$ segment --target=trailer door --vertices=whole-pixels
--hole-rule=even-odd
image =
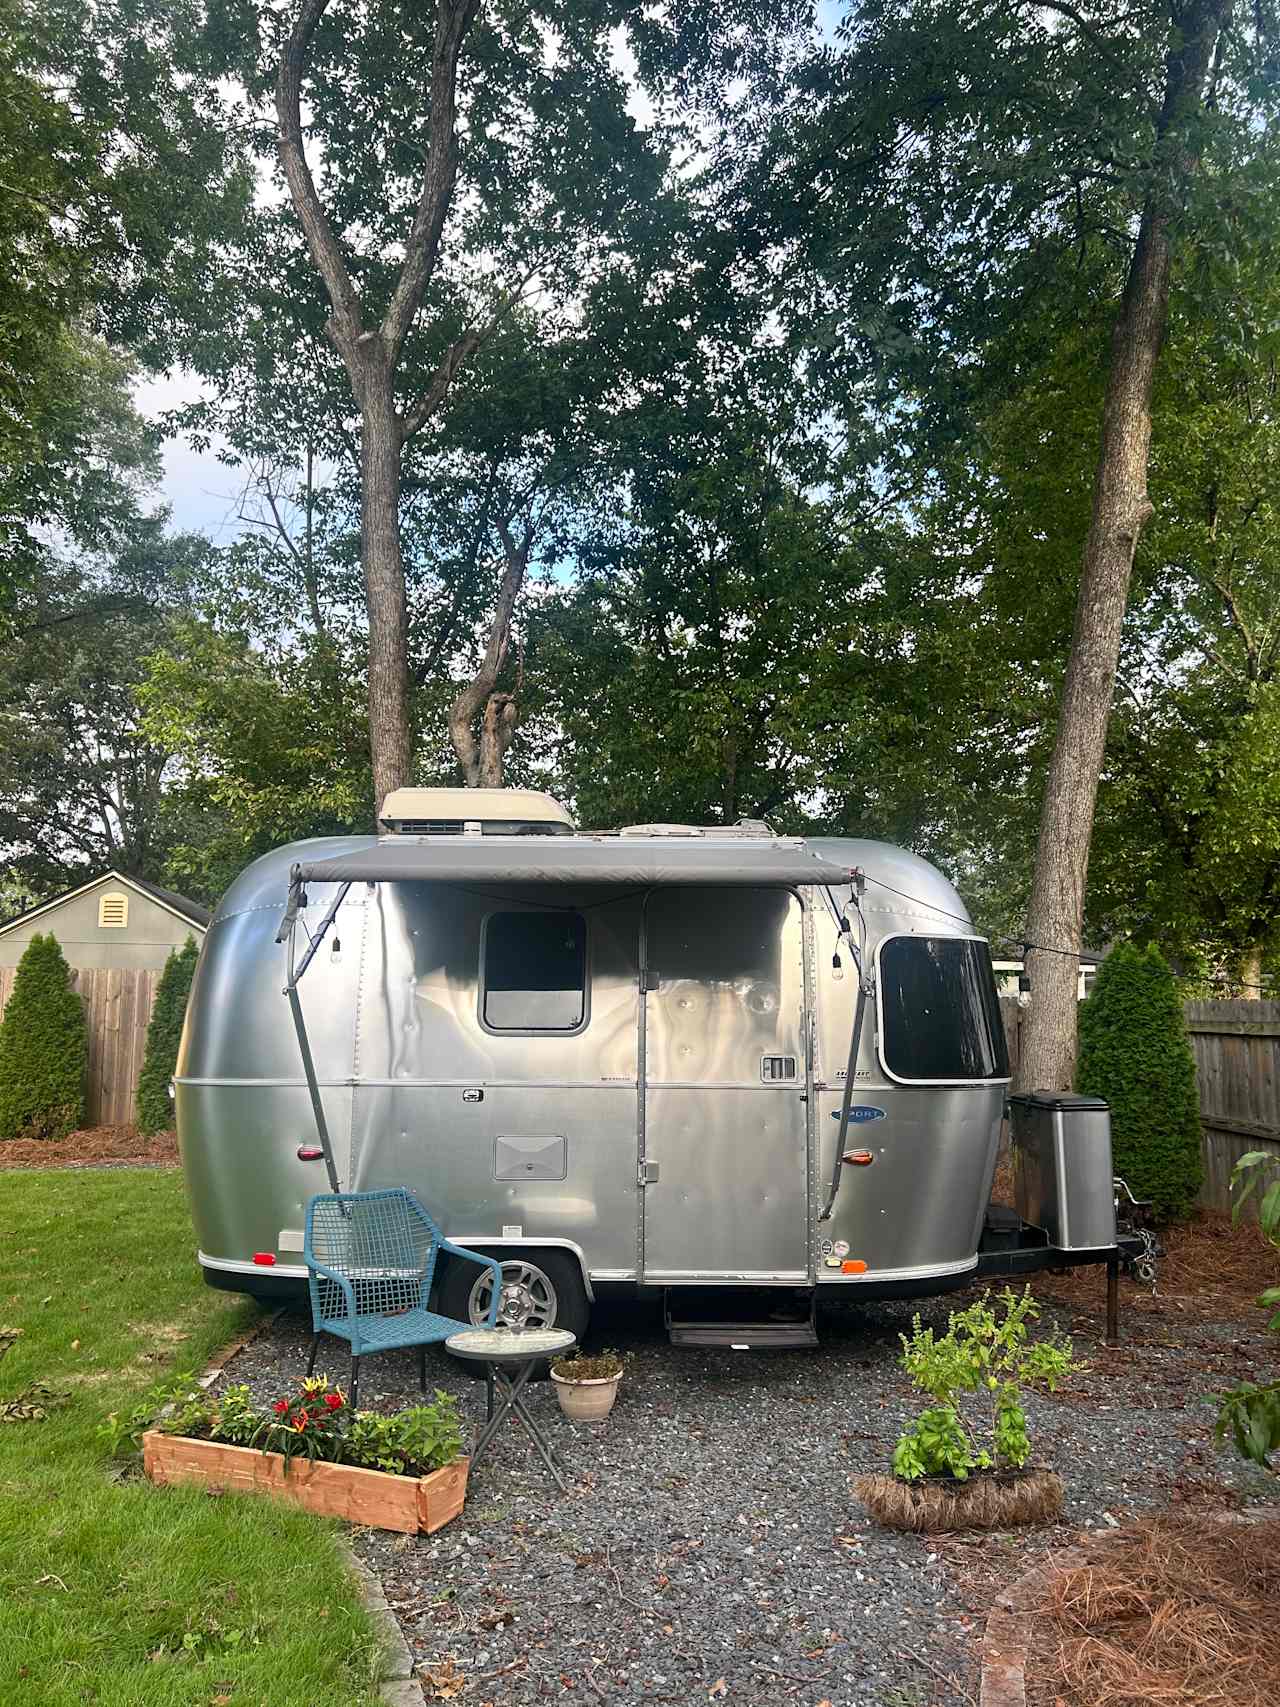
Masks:
[[[643,1009],[640,1090],[641,1270],[644,1281],[663,1285],[689,1282],[806,1283],[810,1277],[808,1091],[803,913],[796,896],[780,888],[692,887],[654,890],[646,904],[642,958]]]

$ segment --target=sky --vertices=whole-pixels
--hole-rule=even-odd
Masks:
[[[239,485],[236,471],[219,464],[213,449],[198,453],[182,436],[167,438],[163,448],[163,474],[158,499],[171,509],[173,531],[202,531],[219,543],[228,543],[241,530],[236,518]],[[146,419],[154,421],[174,409],[197,399],[202,391],[197,377],[181,368],[169,374],[145,379],[135,387],[135,406]]]

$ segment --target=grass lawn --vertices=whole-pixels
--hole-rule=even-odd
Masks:
[[[129,1404],[171,1370],[196,1370],[256,1313],[252,1304],[206,1288],[198,1272],[181,1176],[174,1170],[0,1172],[0,1325],[24,1331],[0,1364],[0,1399],[10,1399],[35,1381],[71,1395],[44,1420],[0,1424],[0,1704],[93,1704],[110,1707],[359,1707],[376,1700],[373,1632],[334,1544],[334,1525],[260,1499],[151,1487],[131,1463],[126,1474],[108,1458],[94,1431],[106,1412]]]

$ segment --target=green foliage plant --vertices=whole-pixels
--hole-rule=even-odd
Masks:
[[[1040,1384],[1053,1391],[1074,1368],[1071,1343],[1054,1332],[1032,1340],[1028,1327],[1041,1313],[1028,1288],[1019,1295],[1007,1287],[995,1299],[1002,1311],[993,1308],[989,1291],[964,1310],[951,1312],[945,1333],[937,1335],[914,1315],[912,1335],[902,1335],[902,1365],[916,1387],[936,1401],[918,1415],[897,1441],[892,1460],[895,1476],[912,1483],[926,1476],[947,1476],[962,1482],[975,1470],[1025,1468],[1030,1455],[1030,1440],[1019,1390],[1027,1384]],[[982,1395],[990,1405],[989,1414],[981,1428],[967,1426],[959,1401],[966,1394]]]
[[[173,1122],[169,1085],[175,1070],[187,1001],[198,957],[198,948],[193,938],[188,936],[183,946],[169,954],[158,985],[147,1033],[144,1062],[136,1092],[136,1112],[139,1131],[148,1134],[168,1130]]]
[[[1128,942],[1117,946],[1102,962],[1093,991],[1081,1007],[1077,1090],[1104,1098],[1110,1104],[1114,1166],[1138,1199],[1149,1200],[1161,1219],[1186,1216],[1202,1183],[1201,1136],[1195,1062],[1186,1034],[1180,995],[1168,964],[1155,945],[1142,948]]]
[[[1280,1450],[1280,1380],[1259,1384],[1245,1381],[1230,1391],[1211,1396],[1219,1409],[1215,1431],[1219,1441],[1231,1440],[1239,1456],[1277,1474],[1271,1455]],[[1232,1218],[1238,1220],[1246,1203],[1259,1191],[1258,1218],[1261,1231],[1271,1244],[1280,1249],[1280,1160],[1271,1152],[1251,1151],[1236,1162],[1231,1184],[1235,1195]],[[1274,1312],[1267,1325],[1272,1333],[1280,1333],[1280,1287],[1269,1287],[1260,1294],[1258,1304]]]
[[[423,1476],[456,1460],[463,1452],[463,1435],[455,1398],[439,1389],[431,1402],[413,1406],[391,1415],[350,1409],[344,1390],[323,1375],[305,1377],[265,1408],[255,1404],[246,1385],[231,1385],[215,1398],[184,1375],[156,1385],[128,1410],[110,1413],[99,1426],[98,1435],[112,1455],[122,1456],[137,1450],[147,1429],[281,1453],[288,1465],[296,1458],[360,1466],[398,1475]]]
[[[0,1141],[20,1137],[60,1140],[83,1124],[87,1065],[87,1028],[81,999],[70,983],[70,972],[55,936],[34,935],[19,963],[13,989],[0,1026]]]

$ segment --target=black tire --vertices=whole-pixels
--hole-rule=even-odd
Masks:
[[[589,1324],[590,1310],[579,1262],[571,1253],[555,1248],[534,1247],[477,1249],[479,1254],[490,1256],[503,1265],[504,1273],[516,1268],[536,1273],[545,1279],[547,1291],[532,1287],[535,1325],[561,1327],[575,1334],[580,1344]],[[439,1285],[439,1311],[455,1319],[483,1325],[486,1319],[479,1306],[486,1304],[490,1272],[462,1259],[450,1256]],[[459,1359],[459,1366],[475,1377],[483,1374],[483,1364]],[[534,1379],[545,1379],[550,1363],[543,1359],[534,1370]]]

